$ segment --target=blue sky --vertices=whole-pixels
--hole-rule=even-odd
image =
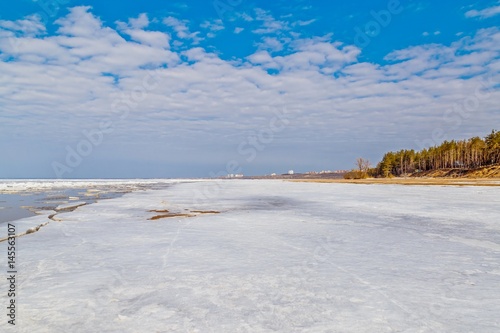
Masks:
[[[0,5],[0,178],[103,178],[206,177],[230,173],[261,174],[297,171],[351,169],[356,157],[363,156],[376,163],[386,151],[404,148],[419,149],[450,139],[484,136],[494,128],[500,129],[500,1],[271,1],[222,0],[212,1],[132,1],[20,0]]]

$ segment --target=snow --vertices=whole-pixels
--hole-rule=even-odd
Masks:
[[[18,332],[399,332],[498,332],[500,328],[500,193],[497,187],[472,187],[326,184],[272,181],[229,180],[225,181],[183,181],[161,190],[140,191],[57,214],[58,222],[52,221],[37,232],[18,239]],[[196,216],[147,220],[157,214],[151,210],[185,213],[196,211],[219,211],[221,214],[201,214]],[[37,216],[15,222],[19,232],[26,226],[47,222],[46,217]],[[7,289],[5,279],[1,279],[0,290]],[[5,243],[1,243],[2,253],[6,253]],[[7,302],[2,290],[2,304]]]
[[[76,208],[80,206],[82,206],[86,204],[86,202],[80,201],[74,201],[72,202],[58,205],[55,210],[58,211],[62,211]]]
[[[14,179],[0,179],[0,193],[20,193],[42,191],[50,189],[89,188],[90,191],[94,191],[95,187],[100,188],[104,186],[111,190],[115,187],[124,188],[132,190],[136,190],[141,187],[159,184],[166,184],[182,182],[187,180],[179,179],[172,180],[158,179],[150,179],[146,180],[140,179],[75,179],[72,180],[60,179],[34,180],[30,179],[22,180]]]

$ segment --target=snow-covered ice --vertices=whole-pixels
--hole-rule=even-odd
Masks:
[[[0,193],[28,193],[60,188],[66,189],[71,188],[86,188],[90,189],[106,187],[110,188],[117,187],[124,189],[135,190],[141,187],[145,187],[158,184],[171,183],[175,183],[185,181],[180,179],[176,180],[154,179],[145,180],[141,179],[76,179],[72,180],[58,179],[46,179],[36,180],[28,179],[24,180],[14,179],[0,179]]]
[[[500,332],[500,192],[498,187],[473,187],[322,184],[271,181],[231,180],[206,182],[192,181],[177,182],[167,189],[136,192],[57,214],[59,222],[53,221],[37,232],[18,239],[18,311],[16,332]],[[187,213],[194,211],[217,211],[221,213],[150,220],[156,213],[151,210]],[[47,222],[47,217],[36,216],[15,223],[19,232],[29,226]],[[2,304],[6,304],[6,280],[1,278]],[[7,325],[5,315],[0,324],[4,332]],[[6,253],[5,243],[1,243],[2,253]]]

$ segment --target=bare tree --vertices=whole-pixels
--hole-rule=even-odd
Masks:
[[[356,161],[356,165],[360,174],[367,174],[368,171],[371,165],[371,164],[369,161],[369,160],[359,157]]]

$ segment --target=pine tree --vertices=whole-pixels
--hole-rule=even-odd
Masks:
[[[430,147],[417,152],[413,150],[402,150],[395,152],[389,152],[385,154],[381,161],[377,166],[376,170],[377,176],[385,177],[398,176],[419,171],[426,171],[446,168],[463,169],[471,169],[490,165],[500,163],[500,131],[493,130],[484,140],[479,137],[474,137],[467,140],[451,141],[444,141],[441,145]]]

